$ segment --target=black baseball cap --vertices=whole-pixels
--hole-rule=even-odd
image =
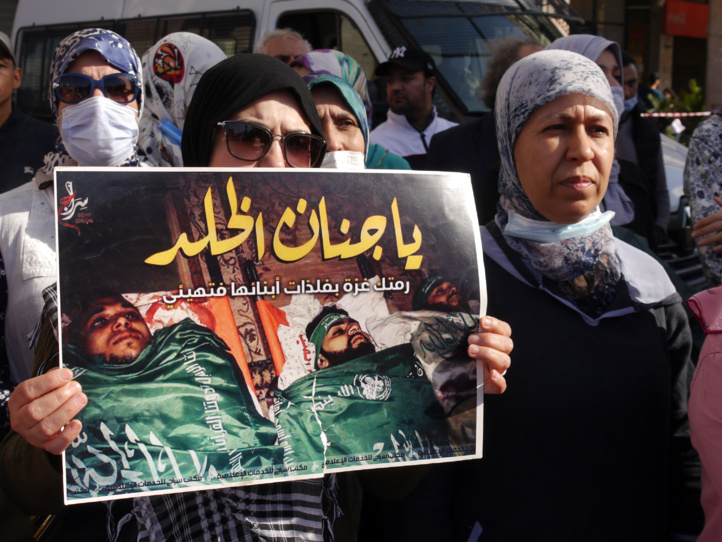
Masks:
[[[387,61],[379,64],[375,71],[375,76],[387,76],[390,65],[396,65],[410,71],[424,71],[430,74],[435,73],[435,65],[430,55],[421,49],[404,46],[400,46],[395,48]]]

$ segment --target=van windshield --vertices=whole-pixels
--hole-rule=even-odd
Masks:
[[[522,8],[515,2],[505,2],[500,5],[492,5],[473,2],[453,2],[439,1],[405,2],[391,1],[378,5],[376,13],[394,22],[404,36],[389,36],[394,44],[394,37],[410,40],[433,56],[440,76],[440,83],[458,107],[460,114],[471,116],[488,111],[479,88],[489,61],[494,40],[509,37],[529,37],[537,40],[544,47],[563,34],[561,30],[544,13],[522,13]]]

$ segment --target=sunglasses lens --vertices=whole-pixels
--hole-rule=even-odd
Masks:
[[[229,152],[234,156],[242,160],[251,161],[256,161],[265,155],[272,141],[272,137],[270,133],[255,125],[247,123],[238,123],[226,122],[225,127],[226,138]]]
[[[284,139],[286,159],[291,166],[300,168],[305,167],[311,167],[315,166],[320,156],[323,146],[323,140],[312,135],[308,134],[290,134]]]
[[[120,103],[127,103],[131,102],[135,99],[136,91],[136,86],[131,76],[127,74],[120,74],[103,77],[103,82],[104,91],[105,96],[114,101]]]
[[[57,82],[56,95],[62,102],[70,104],[76,104],[89,97],[91,93],[92,83],[89,78],[71,74],[59,76]]]
[[[111,74],[98,81],[82,74],[62,74],[56,81],[55,93],[59,100],[68,104],[76,104],[86,99],[92,95],[96,87],[101,89],[106,97],[118,103],[125,104],[132,102],[137,97],[138,89],[133,77],[128,74]]]

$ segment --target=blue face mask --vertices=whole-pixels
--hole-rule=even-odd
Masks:
[[[168,118],[162,120],[159,126],[161,131],[171,144],[175,145],[179,147],[181,146],[182,135],[182,131],[173,124]]]
[[[632,98],[624,101],[624,111],[625,113],[629,113],[637,105],[638,101],[638,95],[636,95]]]
[[[508,222],[503,231],[507,235],[543,243],[554,243],[568,239],[587,236],[600,229],[611,221],[615,213],[611,211],[601,212],[596,208],[592,213],[579,222],[567,225],[563,225],[552,222],[535,220],[524,217],[514,212],[510,212],[508,216]]]

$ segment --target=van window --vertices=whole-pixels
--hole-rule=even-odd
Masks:
[[[460,117],[480,114],[489,110],[479,92],[479,86],[484,76],[491,53],[491,45],[494,39],[506,37],[532,37],[545,46],[562,34],[544,14],[521,14],[521,8],[514,10],[514,2],[508,2],[504,5],[483,5],[473,2],[398,2],[394,1],[382,2],[375,0],[368,6],[392,47],[402,44],[412,43],[428,52],[434,59],[438,67],[440,92],[435,99],[440,115],[460,121]]]
[[[73,32],[83,28],[105,28],[113,30],[128,39],[140,56],[150,47],[164,36],[174,32],[185,31],[194,32],[207,38],[215,43],[229,56],[244,52],[251,52],[256,22],[253,13],[248,10],[235,10],[227,12],[216,12],[209,14],[191,14],[162,17],[139,18],[124,20],[107,20],[74,24],[28,27],[20,29],[17,39],[20,44],[20,51],[18,57],[18,66],[23,69],[24,77],[23,84],[18,91],[17,98],[18,105],[21,110],[36,117],[51,120],[49,101],[49,88],[50,66],[55,49],[62,39]]]

